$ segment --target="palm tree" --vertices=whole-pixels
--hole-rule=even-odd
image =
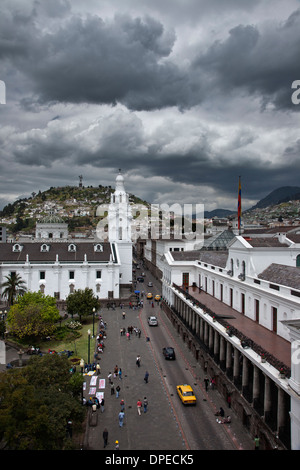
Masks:
[[[14,301],[18,295],[22,295],[26,292],[25,281],[23,281],[20,275],[14,272],[13,272],[8,276],[6,276],[7,281],[1,284],[1,288],[5,288],[4,289],[2,293],[2,297],[6,297],[9,305],[13,305]]]

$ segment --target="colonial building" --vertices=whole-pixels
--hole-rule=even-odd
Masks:
[[[130,227],[131,221],[129,201],[124,188],[124,178],[120,173],[116,179],[116,188],[111,197],[111,202],[108,209],[109,235],[108,239],[96,237],[92,239],[82,240],[73,239],[69,236],[67,224],[54,214],[50,214],[36,225],[36,234],[35,239],[28,241],[19,240],[12,243],[0,243],[0,283],[1,285],[12,272],[19,274],[26,284],[27,289],[33,291],[41,291],[47,295],[55,296],[58,300],[65,300],[67,296],[75,290],[89,288],[101,299],[118,299],[122,297],[124,292],[130,292],[132,267],[132,243],[130,237]]]
[[[285,448],[300,449],[300,361],[299,357],[300,297],[300,273],[299,268],[300,246],[299,227],[295,227],[280,232],[238,235],[228,242],[228,250],[220,251],[216,250],[166,251],[160,260],[162,275],[162,291],[165,309],[175,327],[193,351],[197,358],[217,380],[218,389],[227,397],[231,396],[233,404],[241,419],[253,434],[259,434],[264,448]]]

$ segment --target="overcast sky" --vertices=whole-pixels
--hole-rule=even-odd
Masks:
[[[19,197],[55,186],[78,185],[82,174],[84,186],[113,185],[120,167],[125,177],[126,190],[152,203],[203,203],[205,210],[224,208],[237,210],[238,176],[242,178],[242,207],[246,209],[280,186],[300,186],[300,106],[292,103],[292,82],[300,79],[300,0],[85,0],[0,0],[0,79],[6,84],[6,104],[0,104],[0,208]]]

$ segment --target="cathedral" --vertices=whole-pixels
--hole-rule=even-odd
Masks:
[[[132,256],[131,223],[132,218],[128,195],[124,189],[124,176],[119,172],[116,181],[115,189],[108,206],[108,237],[101,236],[101,231],[96,230],[96,235],[93,240],[73,239],[69,237],[67,224],[57,216],[50,214],[42,220],[36,224],[35,240],[23,242],[5,243],[0,244],[0,283],[1,285],[12,272],[17,273],[25,282],[28,291],[40,291],[46,295],[54,296],[58,300],[65,300],[69,294],[79,289],[90,288],[99,299],[119,299],[130,295],[132,283]]]

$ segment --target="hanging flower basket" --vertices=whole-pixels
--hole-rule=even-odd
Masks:
[[[266,362],[266,358],[264,353],[262,353],[261,356],[261,362],[264,363]]]
[[[286,378],[286,374],[284,368],[280,368],[279,373],[279,377],[283,379],[284,379]]]

